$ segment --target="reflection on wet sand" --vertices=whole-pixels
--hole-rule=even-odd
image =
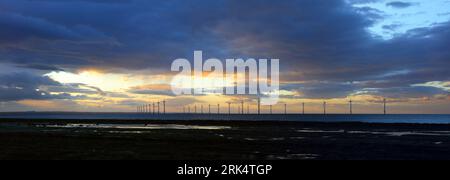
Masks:
[[[450,132],[448,131],[363,131],[355,130],[351,131],[341,130],[331,130],[333,131],[327,130],[320,130],[306,129],[302,129],[300,130],[296,130],[296,132],[301,133],[338,133],[359,134],[367,134],[376,135],[397,136],[415,136],[413,135],[420,136],[450,136]]]
[[[167,124],[163,124],[157,125],[159,124],[146,125],[124,124],[117,125],[113,124],[68,124],[64,125],[48,125],[44,127],[53,128],[79,128],[100,129],[118,129],[139,130],[160,130],[164,129],[185,130],[218,130],[231,129],[231,127],[227,126],[210,126],[188,125]]]

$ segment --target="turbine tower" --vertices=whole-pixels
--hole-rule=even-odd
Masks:
[[[384,115],[388,114],[387,113],[387,104],[386,106],[387,102],[386,98],[383,99],[384,111]]]
[[[160,102],[157,102],[157,106],[158,114],[160,114]]]
[[[303,101],[302,106],[302,113],[304,116],[305,112],[305,103]]]
[[[155,103],[153,101],[152,106],[152,110],[153,114],[156,114],[156,112],[155,109],[156,111],[155,107]]]
[[[353,101],[351,100],[349,102],[350,112],[351,116],[353,113]]]
[[[242,110],[241,108],[242,112],[241,114],[244,114],[244,100],[242,100],[241,105]]]
[[[284,114],[287,114],[287,104],[284,104]]]
[[[326,108],[327,103],[326,100],[323,104],[324,115],[328,114],[327,113]]]
[[[231,115],[231,104],[232,103],[228,102],[228,114]]]
[[[261,113],[261,101],[259,97],[258,99],[258,115],[262,114]]]
[[[217,113],[220,114],[220,104],[217,104]]]
[[[166,114],[166,101],[164,99],[163,104],[163,114]]]

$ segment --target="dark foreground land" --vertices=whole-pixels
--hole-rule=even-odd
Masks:
[[[266,160],[289,159],[312,160],[362,160],[366,159],[373,160],[387,159],[416,160],[427,159],[450,160],[450,125],[387,124],[345,123],[268,122],[204,121],[137,121],[65,120],[0,120],[0,159],[130,159],[171,160]]]

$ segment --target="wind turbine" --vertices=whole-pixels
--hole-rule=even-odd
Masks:
[[[287,104],[284,104],[284,114],[287,114]]]
[[[166,101],[164,99],[163,104],[163,114],[166,114]]]
[[[241,108],[242,112],[241,114],[244,114],[244,100],[242,100],[241,105],[242,110]]]
[[[351,99],[349,102],[350,112],[350,114],[353,114],[353,103],[352,105],[353,101]]]
[[[258,115],[262,114],[261,113],[261,101],[259,97],[258,99]]]
[[[156,114],[155,103],[153,101],[152,106],[152,110],[153,114]]]
[[[160,102],[157,102],[157,106],[158,114],[160,114]]]
[[[305,103],[303,101],[302,106],[302,113],[304,116],[305,112]]]

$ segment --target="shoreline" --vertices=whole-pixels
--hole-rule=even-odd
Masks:
[[[375,126],[379,125],[384,126],[388,125],[393,126],[448,126],[450,129],[450,123],[392,123],[374,122],[352,121],[335,121],[331,122],[321,121],[290,121],[276,120],[270,121],[261,120],[263,121],[253,120],[156,120],[134,119],[125,120],[115,119],[31,119],[23,118],[25,119],[17,118],[0,118],[0,124],[3,123],[56,123],[60,124],[65,123],[75,123],[98,124],[102,124],[106,123],[111,124],[203,124],[207,125],[212,124],[219,124],[242,125],[248,124],[273,125],[293,125],[312,124],[321,125],[319,124],[328,125],[371,125]]]
[[[0,120],[12,119],[13,120],[61,120],[87,120],[96,121],[103,120],[120,121],[124,120],[131,121],[203,121],[227,121],[240,122],[244,121],[253,122],[310,122],[343,123],[351,122],[362,123],[404,124],[450,124],[450,115],[395,115],[391,114],[385,115],[378,114],[374,115],[355,114],[351,115],[345,114],[329,114],[325,115],[321,114],[264,114],[260,115],[254,114],[200,114],[151,114],[121,113],[75,113],[71,112],[69,113],[26,113],[0,114]]]

